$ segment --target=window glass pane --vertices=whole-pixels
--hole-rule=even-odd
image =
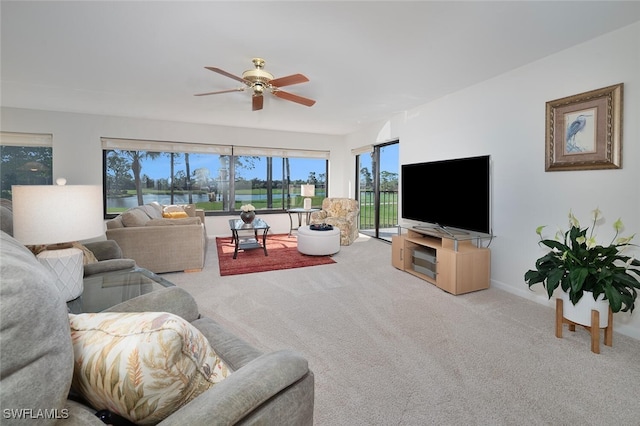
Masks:
[[[52,147],[24,146],[16,146],[0,145],[0,154],[1,162],[0,166],[1,176],[1,198],[12,199],[11,190],[11,185],[48,185],[52,184]]]
[[[394,228],[398,223],[398,193],[399,159],[399,143],[395,143],[380,147],[380,174],[379,178],[380,204],[379,209],[380,211],[379,228]]]
[[[141,151],[107,150],[105,154],[106,172],[105,184],[108,214],[118,213],[132,207],[156,201],[162,205],[195,203],[197,207],[210,211],[223,209],[223,198],[220,194],[218,187],[228,190],[228,182],[224,182],[225,174],[220,172],[226,165],[219,155],[211,154]]]
[[[373,157],[373,151],[357,155],[359,171],[359,179],[358,198],[360,205],[360,229],[375,229],[375,201],[374,182]]]
[[[283,209],[283,198],[282,184],[283,178],[283,162],[282,158],[276,157],[252,156],[235,156],[235,184],[234,188],[235,192],[235,210],[240,210],[241,206],[247,204],[253,205],[257,210],[274,209]]]
[[[301,192],[301,185],[306,184],[314,185],[315,193],[312,197],[312,206],[319,207],[326,193],[326,177],[327,161],[322,159],[242,156],[237,156],[235,166],[235,209],[239,210],[242,205],[250,203],[258,210],[265,209],[285,209],[299,207],[303,207],[303,198]]]
[[[297,158],[288,158],[290,191],[290,208],[303,208],[305,198],[311,198],[312,202],[311,204],[312,208],[320,208],[327,193],[327,168],[328,162],[323,159]],[[314,196],[302,196],[302,185],[314,185]]]

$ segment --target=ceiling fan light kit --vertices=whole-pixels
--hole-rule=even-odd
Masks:
[[[216,67],[204,67],[207,69],[243,83],[247,87],[242,87],[234,89],[196,94],[195,96],[202,96],[233,92],[238,91],[243,91],[248,87],[253,91],[252,100],[252,110],[255,111],[263,109],[263,94],[265,90],[271,93],[276,97],[310,107],[315,104],[314,100],[280,90],[280,87],[307,82],[309,81],[307,77],[301,74],[295,74],[275,79],[272,74],[264,70],[265,61],[261,58],[254,58],[253,63],[256,68],[244,71],[241,78],[235,75]]]

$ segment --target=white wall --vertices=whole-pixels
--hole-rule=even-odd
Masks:
[[[545,251],[537,247],[536,226],[547,224],[552,236],[559,227],[566,229],[568,211],[572,209],[583,225],[588,225],[590,212],[599,206],[607,221],[598,230],[598,241],[605,244],[613,238],[612,223],[622,216],[627,235],[638,233],[635,243],[640,244],[640,97],[640,22],[630,26],[427,104],[349,137],[348,144],[352,148],[373,142],[383,128],[391,128],[392,135],[400,139],[400,162],[405,163],[490,154],[492,159],[493,227],[496,237],[492,243],[492,285],[551,306],[539,284],[535,292],[530,292],[523,278],[524,274]],[[545,102],[624,82],[623,169],[614,170],[545,172]],[[619,313],[614,316],[615,330],[640,339],[640,300],[634,315]],[[462,185],[466,177],[459,177]]]

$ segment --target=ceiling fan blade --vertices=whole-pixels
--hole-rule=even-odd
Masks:
[[[252,97],[252,111],[255,111],[263,109],[263,104],[264,100],[263,95],[255,95],[255,93]]]
[[[276,96],[280,98],[301,104],[310,107],[314,105],[316,101],[314,100],[297,95],[288,92],[277,90],[273,91],[273,93]]]
[[[219,94],[233,92],[240,91],[244,91],[245,89],[244,87],[240,87],[240,88],[231,89],[219,91],[211,92],[196,94],[193,96],[203,96]]]
[[[270,81],[271,86],[280,87],[287,86],[302,83],[310,81],[307,77],[301,74],[294,74],[292,75],[274,79]]]
[[[242,78],[216,67],[204,67],[207,69],[225,76],[246,84],[250,84],[250,82]]]

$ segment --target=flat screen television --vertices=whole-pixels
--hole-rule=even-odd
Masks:
[[[491,234],[490,155],[410,164],[402,164],[401,169],[401,215],[403,219],[419,222],[418,226],[437,227],[446,230],[453,228],[460,230]]]

